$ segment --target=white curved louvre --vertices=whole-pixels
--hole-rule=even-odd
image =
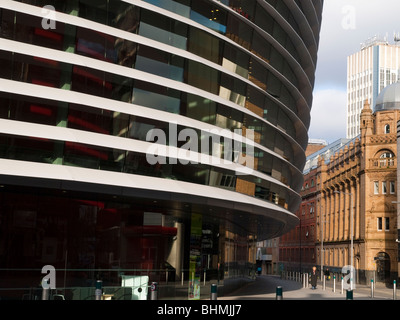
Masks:
[[[310,97],[312,94],[312,85],[306,73],[297,60],[272,36],[247,19],[230,8],[218,2],[218,6],[225,7],[234,14],[244,23],[251,25],[254,30],[257,30],[264,39],[268,40],[269,43],[274,46],[277,51],[284,57],[285,57],[287,62],[290,63],[290,66],[296,75],[299,82],[303,82],[306,86],[305,90],[306,92],[306,97],[302,92],[302,96],[307,102],[308,108],[310,108],[309,104],[310,102]],[[222,38],[221,34],[216,33],[216,36]],[[213,31],[209,29],[208,33],[213,33]],[[303,91],[298,88],[295,88],[301,92]],[[229,38],[225,38],[224,41],[229,40]],[[252,52],[248,50],[249,54]]]
[[[0,78],[0,91],[9,93],[18,94],[22,93],[29,96],[37,97],[51,100],[84,105],[90,107],[102,109],[129,114],[145,118],[149,118],[163,122],[174,123],[196,129],[201,130],[207,130],[211,132],[219,132],[222,137],[243,142],[252,145],[261,150],[288,164],[294,170],[302,175],[302,172],[279,154],[243,136],[238,137],[235,133],[228,133],[226,129],[217,131],[219,127],[180,115],[174,114],[164,111],[150,108],[133,104],[130,104],[128,109],[125,102],[115,101],[110,102],[108,99],[77,92],[41,86],[27,83],[17,82]],[[0,126],[0,132],[2,131]]]
[[[315,65],[316,65],[317,55],[318,43],[316,38],[312,31],[311,27],[306,17],[299,7],[297,3],[291,0],[283,0],[286,5],[293,15],[296,21],[301,33],[300,35],[306,43],[307,48],[311,55],[313,59]]]
[[[305,68],[303,68],[309,79],[309,80],[313,79],[314,75],[315,66],[311,56],[303,40],[297,32],[293,28],[279,13],[272,5],[265,1],[261,1],[261,6],[266,9],[266,10],[280,25],[286,32],[289,36],[302,61],[302,64],[306,64]]]
[[[151,191],[171,192],[181,194],[187,194],[198,197],[205,196],[211,199],[215,199],[244,204],[250,207],[259,207],[265,209],[265,214],[280,219],[273,215],[272,216],[270,211],[295,218],[297,217],[288,210],[268,202],[249,196],[235,192],[215,187],[200,185],[181,181],[115,172],[109,172],[105,171],[99,176],[98,170],[75,167],[61,166],[23,161],[0,159],[0,175],[7,176],[16,176],[45,179],[67,181],[81,182],[93,184],[106,185],[136,189],[143,189]]]
[[[309,124],[312,95],[313,72],[315,65],[312,53],[316,50],[308,50],[302,34],[289,23],[284,20],[279,12],[267,2],[255,1],[274,9],[264,11],[280,25],[279,29],[298,46],[294,49],[281,44],[276,37],[263,30],[254,23],[222,3],[212,0],[205,2],[205,6],[216,4],[239,19],[240,24],[246,24],[246,28],[257,34],[255,38],[266,44],[276,56],[276,60],[271,59],[271,66],[267,57],[261,57],[262,50],[258,52],[249,49],[239,41],[233,40],[224,34],[215,31],[200,23],[143,1],[135,0],[121,0],[123,2],[152,11],[206,32],[212,41],[230,43],[229,49],[239,51],[255,63],[260,63],[265,69],[270,79],[260,77],[263,81],[257,79],[262,85],[230,70],[222,65],[208,60],[188,51],[132,33],[110,26],[85,19],[85,13],[78,12],[82,17],[56,12],[55,21],[66,24],[70,28],[78,31],[80,27],[100,32],[104,36],[109,35],[176,55],[185,59],[205,65],[212,69],[235,79],[232,83],[239,83],[245,85],[245,91],[249,87],[258,91],[254,94],[257,98],[249,99],[250,104],[255,102],[253,111],[235,103],[233,98],[228,96],[224,97],[201,88],[201,84],[197,87],[187,83],[197,83],[178,81],[151,73],[142,71],[132,68],[100,60],[94,55],[90,57],[38,46],[36,41],[35,45],[0,38],[0,50],[18,53],[16,61],[28,58],[23,56],[38,57],[63,63],[69,66],[81,66],[90,68],[94,75],[98,71],[104,72],[103,76],[117,75],[123,78],[137,80],[137,88],[145,84],[154,84],[171,90],[175,94],[186,93],[224,106],[219,113],[221,122],[214,122],[223,126],[222,117],[226,116],[228,120],[231,110],[238,111],[241,115],[236,118],[232,113],[232,121],[239,121],[245,129],[247,125],[260,127],[259,132],[263,133],[267,132],[271,134],[271,139],[267,140],[260,139],[266,146],[258,144],[245,138],[245,143],[254,145],[268,161],[272,158],[274,165],[261,167],[267,174],[255,170],[249,175],[260,180],[254,183],[254,187],[261,187],[251,196],[245,196],[239,190],[229,191],[226,198],[220,194],[221,188],[201,184],[191,183],[193,190],[200,186],[201,192],[205,196],[210,194],[210,188],[217,189],[217,195],[213,197],[244,204],[259,202],[260,206],[273,211],[286,211],[287,204],[292,211],[293,204],[300,200],[300,195],[292,188],[296,189],[301,172],[307,135],[307,128]],[[184,128],[194,128],[200,130],[207,128],[211,130],[219,127],[184,116],[131,103],[94,96],[89,94],[60,89],[46,87],[29,83],[0,79],[0,91],[11,93],[23,101],[22,95],[69,103],[75,103],[82,107],[102,109],[141,117],[165,124],[175,122]],[[91,132],[87,128],[83,130],[39,124],[28,123],[16,120],[0,120],[0,132],[6,136],[31,137],[42,138],[61,142],[68,141],[105,148],[145,154],[152,143],[133,139]],[[82,182],[98,184],[108,184],[112,177],[123,180],[128,177],[138,181],[148,182],[155,191],[167,192],[168,187],[164,188],[156,184],[162,179],[162,185],[168,186],[171,181],[164,178],[155,178],[128,173],[109,171],[104,171],[108,178],[103,177],[103,171],[95,177],[100,169],[74,168],[57,164],[29,163],[24,163],[20,171],[26,173],[23,168],[28,167],[33,170],[37,167],[38,171],[29,173],[27,177],[42,179],[52,179],[41,172],[44,168],[52,167],[54,171],[60,170],[61,177],[65,169],[65,180],[75,181],[75,174],[80,171],[83,175]],[[9,0],[5,0],[0,3],[0,7],[39,17],[44,17],[42,8],[36,6]],[[297,19],[304,19],[305,27],[301,30],[315,31],[317,17],[315,9],[311,1],[303,1],[302,15],[297,12]],[[206,164],[231,171],[236,171],[241,166],[235,163],[217,162],[208,160]],[[18,176],[18,170],[17,165],[22,163],[18,160],[4,160],[3,165],[13,163],[13,167],[9,174]],[[181,181],[174,181],[174,192],[180,192],[184,193],[186,184]],[[199,153],[183,154],[172,152],[179,155],[180,159],[199,159]],[[239,141],[243,138],[221,129],[221,135]],[[255,90],[250,90],[242,94],[240,90],[228,88],[233,94],[251,95]],[[270,99],[275,104],[267,108],[263,103],[266,98]],[[141,188],[129,181],[125,187],[129,188]],[[198,119],[211,122],[208,117],[199,114]],[[271,118],[262,117],[267,111],[271,111]],[[82,88],[72,86],[73,90],[88,92]],[[169,150],[175,148],[166,146],[166,157],[170,154]],[[63,126],[67,121],[67,115],[63,114]],[[273,201],[277,204],[275,206],[267,196],[275,197]],[[316,37],[308,37],[308,43],[313,39],[317,43]],[[294,58],[298,56],[300,50],[301,63]],[[270,85],[271,90],[264,89],[263,85]],[[47,159],[37,158],[39,162],[47,162]],[[127,90],[131,90],[136,87],[132,83],[130,89],[126,85]],[[190,99],[186,100],[182,99],[181,103],[187,103]],[[77,112],[73,106],[71,106],[71,112]],[[144,12],[144,10],[138,9],[134,12]],[[7,175],[4,171],[0,170],[0,174]],[[263,97],[258,97],[258,92],[262,93]],[[279,94],[287,94],[286,99]],[[185,109],[179,109],[184,115]],[[125,168],[119,171],[131,171]],[[262,189],[265,180],[266,189]],[[149,34],[148,37],[158,38]],[[258,120],[252,124],[252,119]],[[62,152],[57,149],[57,155]],[[160,100],[154,99],[155,104]],[[82,113],[85,118],[88,114]],[[152,88],[146,90],[153,92]],[[113,181],[116,185],[121,183]],[[117,13],[111,10],[111,14]],[[290,182],[284,181],[288,178]],[[280,62],[284,67],[279,66]],[[122,81],[118,80],[116,84]]]
[[[102,147],[122,150],[135,152],[143,154],[147,154],[153,143],[134,139],[106,135],[82,131],[74,129],[29,123],[10,120],[0,119],[0,132],[4,134],[23,136],[27,136],[45,139],[72,142]],[[280,186],[286,189],[295,196],[300,196],[295,192],[286,185],[270,176],[254,170],[250,170],[242,165],[221,159],[215,159],[212,155],[202,154],[193,151],[187,152],[182,152],[176,147],[167,146],[159,149],[159,156],[168,157],[171,155],[177,156],[179,161],[191,161],[237,172],[246,172],[246,175],[253,176]]]
[[[55,16],[55,21],[59,21],[64,23],[99,31],[103,33],[155,48],[181,56],[210,66],[215,69],[240,79],[253,86],[255,86],[252,82],[245,78],[241,77],[217,64],[202,58],[189,52],[142,36],[84,19],[59,12]],[[198,23],[168,11],[153,6],[142,1],[124,1],[146,9],[157,8],[157,12],[169,16],[174,17],[181,20],[187,24],[207,32],[242,50],[246,50],[235,42],[214,31],[209,29]],[[309,103],[296,87],[277,70],[253,53],[249,51],[246,52],[250,55],[280,79],[288,88],[301,107],[305,106],[310,109]],[[27,14],[34,15],[40,17],[44,17],[41,8],[8,0],[4,0],[0,5],[1,7]],[[268,35],[268,38],[277,46],[286,53],[287,57],[291,56],[275,39]],[[288,110],[288,108],[265,91],[264,94],[268,96],[282,107]],[[297,61],[292,58],[291,61],[297,65],[297,70],[302,70]],[[309,82],[309,95],[313,90]]]
[[[98,70],[100,70],[134,79],[137,79],[156,84],[163,83],[166,87],[174,89],[178,91],[183,91],[206,98],[218,103],[228,106],[241,112],[246,113],[272,127],[283,135],[290,142],[294,148],[301,149],[300,144],[284,131],[268,122],[267,120],[255,114],[249,110],[238,105],[219,96],[180,82],[158,76],[137,70],[118,65],[111,64],[106,62],[66,52],[60,52],[56,50],[36,46],[10,40],[0,38],[0,50],[8,51],[11,47],[13,52],[39,57],[52,60],[56,59],[56,61],[68,63],[81,66],[89,67]]]

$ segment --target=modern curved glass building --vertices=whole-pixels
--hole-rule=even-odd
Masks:
[[[213,280],[227,287],[239,279],[253,275],[256,241],[280,236],[295,226],[299,220],[294,214],[301,200],[298,193],[303,181],[302,170],[304,166],[322,12],[323,0],[225,0],[221,1],[201,0],[72,0],[1,0],[0,5],[0,277],[4,288],[36,287],[43,276],[40,271],[44,265],[55,266],[58,286],[68,298],[78,298],[78,288],[94,286],[93,281],[100,278],[105,286],[121,286],[121,279],[139,276],[166,285],[174,281],[189,281],[189,299],[198,297],[197,284]],[[34,294],[13,290],[3,290],[1,294],[26,295],[31,299]]]

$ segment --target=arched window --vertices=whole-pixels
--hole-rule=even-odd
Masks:
[[[390,125],[388,124],[386,124],[384,128],[384,133],[386,134],[390,133]]]
[[[380,158],[379,162],[379,166],[381,167],[385,167],[392,166],[394,163],[394,154],[391,152],[387,150],[381,153],[379,157]]]
[[[388,151],[384,151],[380,156],[381,159],[386,158],[393,158],[394,156],[392,152]]]

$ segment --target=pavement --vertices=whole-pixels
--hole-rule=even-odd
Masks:
[[[277,286],[282,286],[282,300],[346,300],[346,290],[342,290],[341,280],[335,282],[335,287],[333,279],[326,281],[325,289],[319,280],[316,290],[312,290],[311,286],[304,287],[302,282],[291,280],[282,279],[278,276],[270,275],[262,275],[257,277],[255,281],[249,283],[243,287],[229,294],[219,297],[218,300],[277,300],[276,290]],[[371,298],[371,287],[366,285],[356,284],[353,290],[353,300],[393,300],[393,288],[386,287],[384,284],[376,283],[374,290],[374,294]],[[400,298],[400,293],[396,293],[396,301]]]

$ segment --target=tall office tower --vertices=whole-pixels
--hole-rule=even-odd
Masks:
[[[81,288],[100,278],[110,286],[156,281],[166,285],[174,281],[190,281],[188,297],[199,298],[199,280],[215,280],[227,287],[239,282],[238,278],[251,277],[256,255],[256,241],[279,236],[294,227],[298,222],[295,212],[301,200],[298,193],[302,184],[316,62],[323,1],[189,0],[29,0],[19,1],[1,0],[0,64],[0,254],[2,287],[38,286],[39,268],[45,265],[54,265],[64,287]],[[71,295],[81,298],[90,292],[76,289]],[[159,294],[179,294],[174,289]],[[143,290],[128,297],[142,297]]]
[[[389,44],[386,38],[373,37],[361,45],[361,50],[347,58],[347,107],[346,111],[347,119],[347,129],[346,136],[349,140],[360,134],[360,115],[364,105],[365,100],[368,100],[372,106],[374,106],[378,95],[383,88],[399,80],[400,72],[400,46],[396,44]]]

